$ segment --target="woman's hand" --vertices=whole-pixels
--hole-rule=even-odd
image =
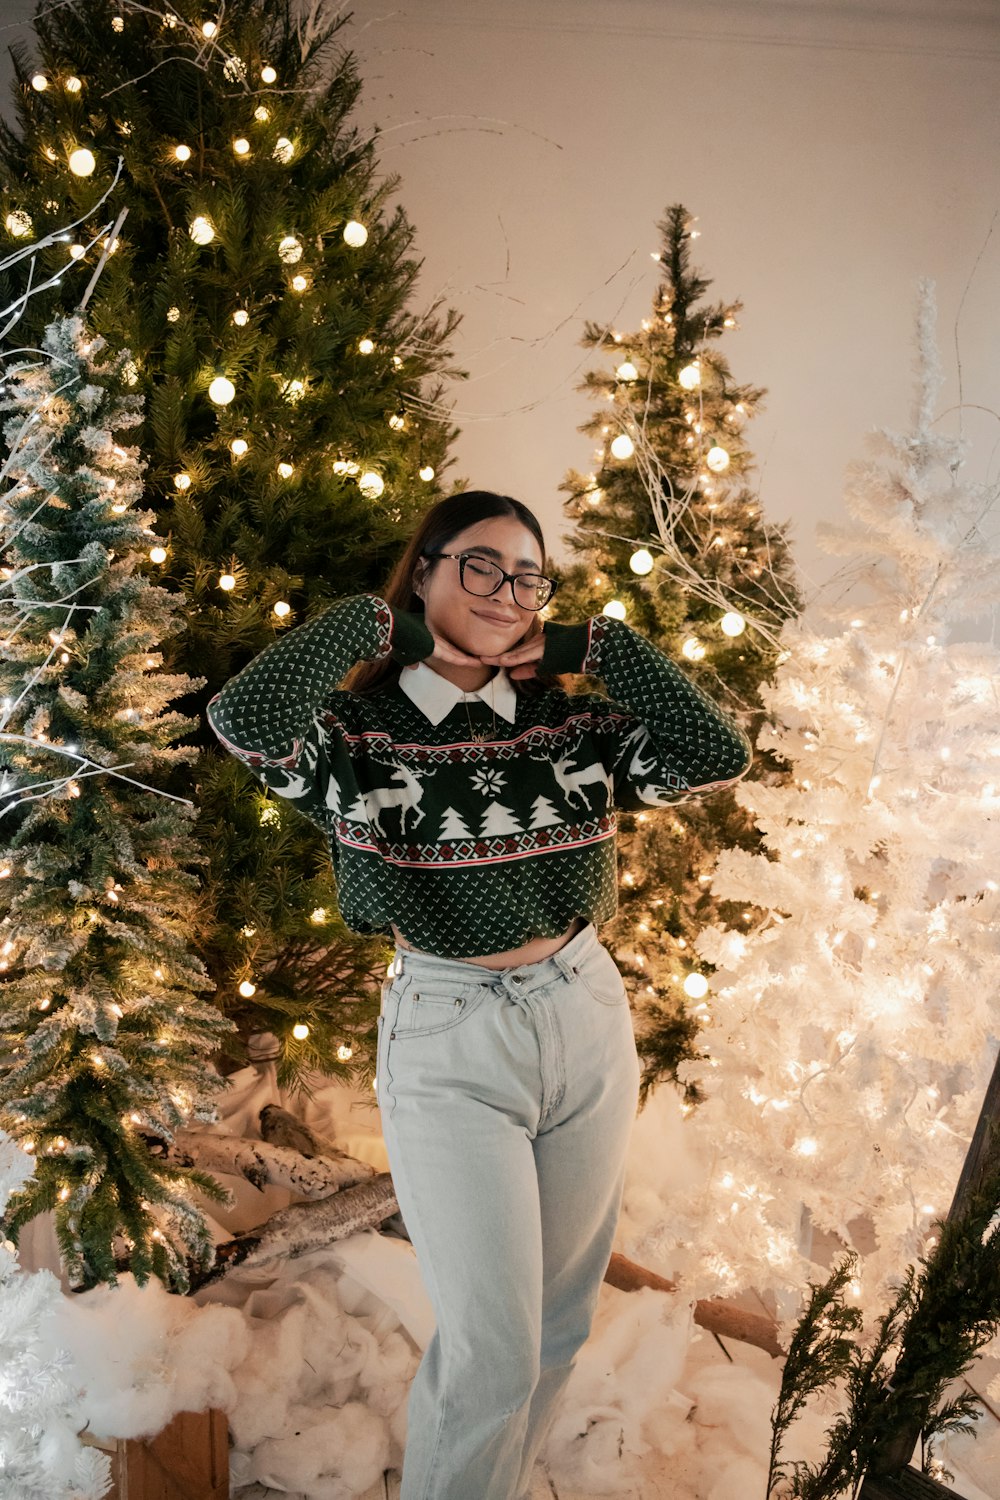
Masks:
[[[468,654],[458,649],[428,626],[434,642],[433,652],[422,660],[428,663],[436,661],[462,665],[478,666],[483,663],[478,656]],[[416,668],[420,662],[405,664],[408,669]]]
[[[509,676],[513,679],[531,678],[536,675],[538,663],[543,655],[545,647],[544,635],[540,633],[529,641],[521,643],[507,652],[496,655],[483,655],[480,660],[489,665],[498,665],[507,669]]]
[[[536,676],[537,664],[544,651],[544,636],[540,634],[530,641],[521,643],[509,651],[496,655],[473,655],[461,651],[428,626],[434,641],[433,653],[422,659],[429,663],[437,661],[461,665],[477,666],[482,664],[506,667],[511,679],[528,678]],[[406,669],[414,669],[420,663],[408,663]]]

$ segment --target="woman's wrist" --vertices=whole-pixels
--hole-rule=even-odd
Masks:
[[[557,622],[549,620],[545,622],[543,631],[544,649],[537,669],[540,674],[582,673],[590,642],[590,622],[574,623]]]

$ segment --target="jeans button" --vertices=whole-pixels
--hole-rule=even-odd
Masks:
[[[515,974],[510,977],[513,984],[518,984],[522,983],[522,976]]]

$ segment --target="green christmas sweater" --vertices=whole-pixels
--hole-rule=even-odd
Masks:
[[[395,681],[364,695],[338,689],[338,684],[357,661],[391,658],[405,665],[431,656],[434,642],[421,614],[397,610],[375,594],[344,597],[258,654],[209,704],[208,718],[221,743],[271,789],[319,825],[328,838],[343,919],[354,932],[388,932],[393,921],[411,945],[443,957],[483,956],[520,946],[538,935],[559,936],[579,914],[599,926],[617,912],[616,809],[634,811],[662,808],[719,790],[743,778],[751,763],[751,747],[743,731],[664,654],[625,623],[602,615],[577,625],[546,621],[539,672],[599,676],[608,693],[518,692],[515,723],[502,720],[484,743],[470,742],[468,711],[477,729],[493,720],[487,704],[458,703],[436,727]]]

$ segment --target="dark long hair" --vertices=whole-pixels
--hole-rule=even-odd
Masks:
[[[487,491],[471,490],[440,499],[422,518],[379,594],[393,608],[412,613],[423,613],[423,602],[412,587],[418,562],[425,551],[447,551],[453,538],[470,525],[495,516],[511,516],[522,522],[538,540],[545,568],[546,551],[543,534],[537,518],[523,503],[511,497]],[[343,689],[366,696],[399,680],[402,664],[386,657],[376,661],[362,661],[352,667],[341,683]],[[553,674],[538,675],[537,671],[534,677],[511,680],[516,692],[532,697],[553,688],[566,690],[562,678]],[[532,614],[521,641],[531,640],[542,633],[543,623],[537,614]],[[424,560],[427,568],[436,567],[437,559],[429,558]]]

